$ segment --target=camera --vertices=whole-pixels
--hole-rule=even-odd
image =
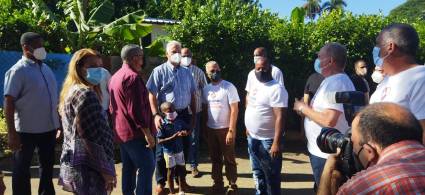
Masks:
[[[338,130],[333,128],[324,127],[326,128],[322,128],[321,132],[316,140],[317,144],[322,152],[327,153],[337,153],[337,148],[341,148],[341,155],[340,157],[343,163],[340,168],[342,174],[349,178],[357,172],[360,171],[360,164],[355,160],[353,152],[353,148],[351,140],[351,129],[348,129],[345,135]],[[347,91],[345,92],[333,92],[326,94],[328,100],[334,103],[342,103],[344,108],[345,117],[347,121],[349,126],[351,126],[351,123],[357,113],[366,105],[366,101],[364,93],[356,91]]]

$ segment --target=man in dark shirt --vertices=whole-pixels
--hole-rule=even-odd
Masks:
[[[364,93],[367,104],[369,101],[369,95],[370,89],[368,83],[365,78],[365,77],[367,74],[367,65],[365,61],[363,60],[359,60],[354,63],[355,73],[350,76],[350,78],[352,81],[356,89],[356,91],[359,91]]]
[[[109,84],[110,102],[109,107],[112,119],[117,142],[120,144],[121,156],[123,165],[122,172],[122,193],[125,195],[133,195],[135,190],[137,195],[152,195],[152,178],[155,166],[153,151],[152,149],[155,144],[155,140],[151,133],[150,128],[153,122],[148,96],[148,92],[142,79],[139,73],[143,65],[143,50],[137,45],[131,44],[123,47],[121,52],[121,56],[123,60],[123,65],[112,77]]]
[[[311,100],[314,96],[324,78],[322,75],[316,72],[314,72],[314,73],[310,75],[306,83],[304,90],[304,97],[303,99],[306,104],[309,104]]]

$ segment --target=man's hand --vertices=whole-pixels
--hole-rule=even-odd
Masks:
[[[230,145],[234,143],[235,137],[233,136],[233,132],[232,131],[228,131],[227,135],[226,136],[226,145]]]
[[[102,176],[104,179],[105,183],[105,187],[106,191],[112,191],[114,187],[115,188],[117,183],[116,176],[114,176],[106,174],[102,174]]]
[[[305,102],[298,100],[300,99],[295,98],[293,109],[295,111],[300,115],[302,116],[303,115],[302,112],[303,109],[308,106],[308,105],[304,103]]]
[[[56,138],[58,141],[62,136],[62,130],[61,129],[57,129]]]
[[[16,131],[9,131],[8,136],[8,146],[12,151],[16,151],[21,149],[21,145],[20,138],[17,132],[16,134]]]
[[[320,181],[321,181],[318,190],[317,194],[320,195],[336,194],[344,178],[338,169],[338,167],[341,162],[340,157],[339,158],[341,151],[339,147],[336,154],[333,154],[329,155],[324,167]]]
[[[278,143],[273,142],[273,143],[269,152],[271,157],[274,158],[275,158],[279,157],[280,153],[280,148]]]
[[[155,115],[154,117],[154,121],[156,130],[159,130],[161,126],[162,122],[163,124],[163,120],[159,115]]]
[[[189,135],[187,130],[184,130],[180,131],[179,137],[180,136],[188,136]]]
[[[145,147],[152,149],[155,145],[155,140],[151,134],[145,134],[145,138],[147,142],[148,145]]]

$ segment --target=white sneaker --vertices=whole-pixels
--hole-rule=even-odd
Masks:
[[[180,195],[185,195],[185,192],[181,191],[177,194]]]

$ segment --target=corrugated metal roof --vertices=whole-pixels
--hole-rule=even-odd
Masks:
[[[177,20],[168,19],[152,18],[144,18],[143,22],[145,23],[152,24],[180,24],[181,22]]]

